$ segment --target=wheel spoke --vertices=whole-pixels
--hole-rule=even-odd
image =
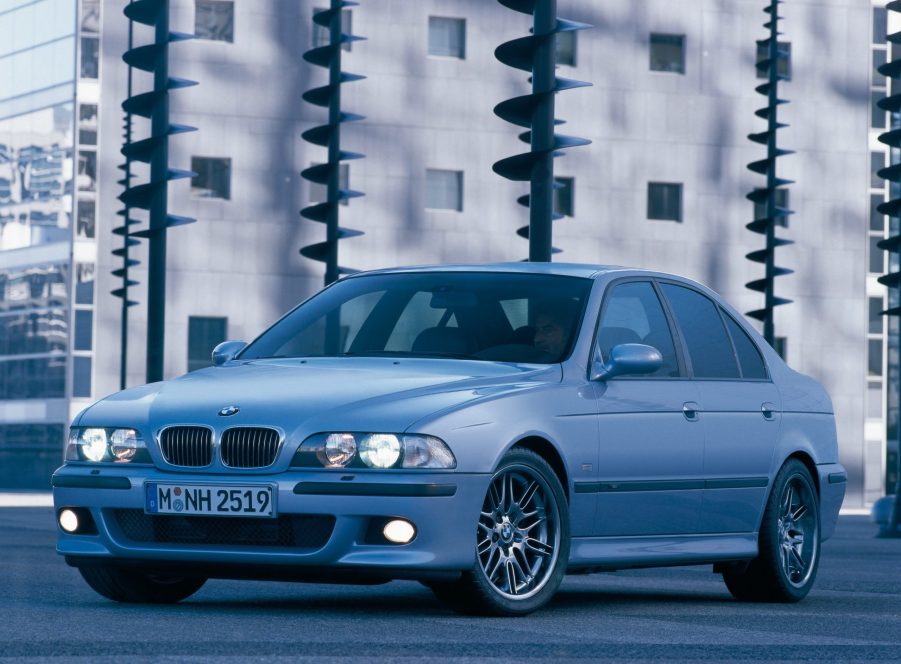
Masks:
[[[514,503],[514,496],[513,473],[507,473],[505,477],[505,481],[504,494],[506,498],[506,502],[501,506],[505,513],[509,514]]]
[[[493,580],[500,567],[503,560],[503,557],[499,548],[495,548],[489,556],[486,566],[486,568],[490,566],[490,562],[496,552],[498,558],[488,574],[489,580]]]
[[[539,487],[538,482],[532,481],[530,485],[525,489],[522,496],[519,501],[519,505],[520,509],[524,509],[534,497]]]
[[[792,505],[794,501],[794,486],[788,485],[782,511],[783,516],[791,516],[792,509]]]
[[[552,555],[554,551],[554,547],[551,545],[534,538],[530,537],[523,541],[527,549],[540,556],[544,557]]]
[[[505,566],[506,579],[508,587],[508,591],[512,594],[517,594],[517,588],[515,580],[515,572],[513,564],[509,559]]]
[[[807,506],[802,503],[798,507],[793,513],[792,511],[791,518],[795,521],[803,517],[808,511]]]
[[[477,546],[478,555],[482,555],[486,553],[490,550],[492,546],[492,542],[490,537],[488,537],[479,542]]]
[[[793,560],[794,566],[800,574],[798,575],[803,575],[806,567],[806,563],[803,559],[799,551],[792,547],[791,546],[790,552]]]
[[[498,492],[496,481],[491,483],[489,490],[490,500],[492,504],[491,506],[494,510],[502,506],[502,496]],[[490,517],[493,518],[493,515]]]
[[[520,531],[525,534],[529,533],[535,527],[546,521],[546,517],[540,517],[533,523],[529,525],[524,527],[520,527]]]

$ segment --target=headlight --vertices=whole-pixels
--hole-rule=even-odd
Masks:
[[[438,469],[452,469],[457,466],[454,455],[444,442],[432,436],[388,433],[364,433],[334,432],[317,434],[304,441],[298,449],[292,462],[292,467],[361,468],[388,469],[393,468]]]
[[[95,463],[105,462],[112,463],[151,463],[145,444],[138,431],[134,429],[117,429],[93,427],[89,428],[72,428],[70,432],[66,455],[66,461],[85,461]]]
[[[107,456],[108,448],[108,440],[106,430],[98,428],[91,428],[83,430],[82,437],[81,449],[85,458],[90,461],[97,462],[102,461]]]
[[[372,434],[363,438],[360,447],[360,457],[366,465],[373,468],[391,468],[401,457],[401,445],[397,436],[393,434]]]

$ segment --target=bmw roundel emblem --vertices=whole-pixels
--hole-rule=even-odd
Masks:
[[[225,417],[231,416],[239,412],[239,407],[235,406],[228,406],[221,409],[217,415]]]

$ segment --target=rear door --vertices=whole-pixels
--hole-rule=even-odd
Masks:
[[[779,392],[769,378],[761,354],[752,340],[739,324],[708,297],[689,287],[672,283],[661,283],[661,289],[677,322],[699,397],[700,417],[704,435],[704,487],[700,532],[711,533],[751,532],[756,529],[766,495],[769,475],[781,418]]]
[[[617,283],[611,286],[603,306],[597,337],[598,352],[605,360],[614,346],[625,343],[640,343],[656,347],[663,355],[663,365],[655,374],[642,376],[620,376],[595,383],[598,403],[600,443],[598,482],[580,489],[598,491],[597,531],[602,536],[656,535],[695,533],[698,527],[702,497],[703,436],[696,412],[698,396],[695,386],[687,377],[670,324],[654,284],[649,279]]]

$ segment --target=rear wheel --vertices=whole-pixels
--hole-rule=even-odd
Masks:
[[[129,603],[175,603],[192,595],[204,585],[207,579],[200,577],[187,577],[149,574],[132,569],[109,566],[92,566],[79,567],[79,572],[91,588],[104,597],[118,602]]]
[[[438,598],[455,610],[464,613],[515,616],[528,614],[546,604],[558,589],[564,575],[570,549],[568,508],[560,481],[544,459],[529,450],[515,450],[504,456],[492,478],[477,523],[475,537],[476,562],[473,568],[463,574],[461,580],[453,583],[439,582],[429,584]]]
[[[818,497],[809,471],[801,461],[792,459],[785,464],[777,476],[766,506],[759,535],[759,556],[750,562],[745,569],[732,568],[723,573],[725,583],[734,597],[741,600],[767,602],[797,602],[805,597],[813,585],[818,567],[820,546],[820,522]]]

